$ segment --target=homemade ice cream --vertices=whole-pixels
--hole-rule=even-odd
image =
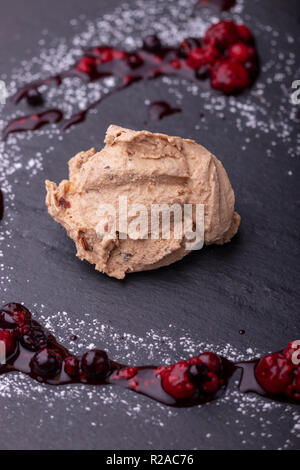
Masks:
[[[98,153],[93,149],[79,153],[69,161],[69,180],[64,180],[57,186],[54,182],[46,181],[48,211],[55,221],[61,224],[76,244],[77,256],[95,265],[96,269],[118,279],[125,278],[126,273],[154,269],[173,263],[189,253],[184,234],[180,240],[174,236],[174,227],[171,225],[170,238],[166,239],[160,234],[155,240],[148,232],[135,239],[129,237],[125,238],[117,231],[115,237],[107,237],[106,232],[112,223],[111,216],[99,211],[99,205],[112,205],[118,210],[120,196],[126,196],[129,204],[141,204],[150,209],[153,204],[177,204],[182,207],[186,204],[204,204],[204,244],[222,244],[228,242],[237,232],[241,217],[234,211],[234,194],[226,172],[220,161],[205,148],[191,140],[143,131],[134,131],[111,125],[107,131],[104,148]],[[99,231],[99,222],[104,229]],[[130,215],[129,221],[136,216]]]

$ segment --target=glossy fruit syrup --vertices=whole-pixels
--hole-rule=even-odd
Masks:
[[[296,360],[300,355],[300,342],[291,342],[284,351],[266,355],[262,358],[250,362],[234,363],[212,352],[204,352],[196,356],[168,366],[137,366],[120,364],[110,359],[106,351],[95,349],[87,351],[82,356],[74,356],[63,346],[56,341],[55,337],[36,321],[32,317],[28,309],[18,303],[9,303],[0,309],[0,340],[5,346],[7,363],[0,366],[0,374],[16,371],[23,372],[37,381],[51,385],[60,385],[72,383],[103,386],[108,384],[120,386],[145,395],[166,405],[182,407],[195,405],[217,399],[223,394],[232,375],[239,368],[244,369],[239,389],[244,392],[252,391],[270,398],[289,402],[300,403],[300,367]]]
[[[66,129],[83,121],[90,110],[114,93],[118,92],[138,81],[152,79],[163,76],[175,76],[198,82],[209,78],[212,87],[226,94],[236,94],[241,92],[252,84],[258,74],[259,66],[258,57],[253,36],[247,26],[230,21],[221,21],[208,28],[203,38],[187,38],[175,47],[164,46],[157,35],[150,35],[144,38],[142,48],[129,52],[111,47],[106,45],[89,47],[71,68],[62,73],[26,84],[19,89],[13,97],[15,105],[25,98],[29,106],[43,106],[45,100],[38,90],[42,85],[59,86],[66,77],[77,76],[88,82],[99,80],[105,77],[115,77],[117,81],[116,87],[91,104],[85,109],[64,120],[62,128]],[[6,139],[10,133],[37,129],[47,124],[58,122],[64,117],[60,109],[51,109],[38,114],[37,113],[12,120],[3,131],[3,138]],[[161,119],[162,113],[157,113],[157,119]]]

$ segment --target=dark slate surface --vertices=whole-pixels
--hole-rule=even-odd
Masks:
[[[1,295],[3,302],[18,300],[31,307],[36,303],[45,305],[47,312],[65,310],[76,319],[82,312],[93,312],[115,328],[143,336],[152,327],[166,329],[170,323],[197,334],[200,340],[218,344],[228,343],[244,353],[249,346],[263,351],[280,349],[288,340],[299,338],[299,228],[299,164],[296,159],[287,163],[284,146],[277,147],[278,158],[269,160],[264,151],[269,146],[268,135],[253,143],[251,151],[241,162],[238,150],[243,144],[245,136],[236,132],[229,117],[223,121],[208,117],[211,133],[193,130],[195,122],[189,122],[189,111],[194,109],[194,98],[187,96],[182,114],[175,115],[158,123],[150,123],[149,129],[195,138],[222,158],[236,192],[237,208],[243,220],[239,236],[226,247],[209,247],[172,266],[153,272],[130,275],[123,283],[98,274],[91,266],[75,259],[73,246],[63,231],[47,215],[44,204],[44,179],[60,180],[66,176],[66,161],[80,149],[101,145],[107,126],[112,122],[138,129],[145,118],[145,109],[140,106],[140,95],[152,84],[140,84],[103,103],[103,113],[91,117],[73,133],[65,135],[63,142],[55,142],[55,155],[44,162],[44,170],[31,180],[30,186],[21,183],[14,187],[15,209],[13,223],[15,249],[6,254],[7,262],[14,267],[13,281]],[[1,399],[0,448],[183,448],[261,448],[261,425],[258,414],[253,418],[241,415],[232,404],[221,403],[191,410],[179,410],[171,420],[164,411],[164,426],[154,426],[150,419],[157,410],[156,405],[143,397],[136,400],[130,392],[121,391],[119,396],[134,404],[140,403],[144,410],[134,421],[129,419],[118,401],[106,410],[101,404],[93,421],[102,421],[102,426],[91,427],[84,408],[66,412],[66,401],[57,401],[49,414],[38,424],[44,404],[43,393],[39,402],[25,398],[21,411],[14,411],[15,396]],[[53,1],[35,0],[28,2],[11,0],[1,7],[0,28],[1,53],[0,66],[9,73],[14,58],[16,64],[23,58],[25,50],[37,51],[41,28],[47,27],[51,34],[68,36],[69,19],[82,13],[92,18],[112,9],[119,0],[82,2],[77,0],[70,2]],[[295,1],[264,0],[247,6],[246,11],[251,14],[248,23],[254,25],[257,18],[296,36],[299,30],[299,10]],[[273,426],[268,428],[272,435],[268,442],[268,448],[281,447],[287,438],[291,449],[299,447],[299,441],[290,432],[293,418],[283,417],[283,406],[278,406],[270,415]],[[254,433],[243,445],[240,430],[250,426]],[[260,44],[260,52],[263,61],[268,59],[268,44]],[[23,149],[24,154],[37,150],[34,138]],[[87,391],[81,388],[81,398],[84,403]],[[274,93],[274,110],[279,99]],[[244,337],[239,334],[240,328],[246,330]],[[91,142],[90,136],[97,136],[97,142]],[[146,352],[140,361],[148,362]],[[293,172],[292,178],[286,174],[290,168]],[[252,130],[244,129],[251,139]],[[82,328],[81,337],[89,334]],[[297,407],[292,407],[285,413],[291,413]],[[224,424],[230,416],[230,426]]]

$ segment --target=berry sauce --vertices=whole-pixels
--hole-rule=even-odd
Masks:
[[[207,8],[214,9],[221,11],[226,11],[232,8],[236,4],[236,0],[197,0],[196,4],[195,5],[195,10],[203,8]]]
[[[90,110],[98,105],[109,96],[120,91],[138,81],[152,79],[163,76],[175,76],[198,82],[209,78],[212,87],[226,94],[238,94],[253,83],[257,76],[259,69],[259,62],[253,36],[247,26],[230,21],[221,21],[208,28],[203,38],[187,38],[175,47],[164,46],[157,35],[149,35],[144,38],[142,48],[129,52],[104,45],[91,47],[85,50],[83,54],[74,65],[62,73],[26,84],[19,89],[12,98],[15,105],[25,98],[29,106],[44,106],[44,99],[39,90],[42,85],[59,86],[66,77],[79,77],[87,82],[99,80],[105,77],[114,77],[117,81],[117,85],[111,91],[82,110],[64,121],[62,126],[64,130],[83,121]],[[3,138],[6,139],[10,133],[28,130],[35,130],[47,124],[59,122],[64,115],[60,109],[52,109],[36,115],[36,113],[13,120],[6,126],[3,132]],[[161,113],[165,116],[171,113]]]
[[[148,109],[148,113],[151,120],[160,120],[165,117],[173,114],[180,113],[182,109],[178,108],[174,108],[168,103],[164,101],[155,101],[150,104]]]
[[[240,387],[241,392],[254,392],[269,398],[287,402],[300,403],[300,366],[294,358],[300,357],[300,342],[296,341],[289,343],[286,349],[249,362],[235,363],[212,352],[202,352],[197,356],[166,366],[142,366],[124,365],[111,360],[105,351],[97,349],[88,350],[81,356],[74,356],[65,347],[58,343],[54,336],[41,325],[33,319],[28,309],[21,304],[9,303],[0,309],[0,341],[4,342],[6,354],[6,364],[0,365],[0,375],[16,371],[26,374],[39,382],[51,385],[79,384],[103,386],[109,384],[129,389],[147,396],[166,405],[181,407],[191,406],[217,399],[225,393],[227,384],[236,370],[241,368],[243,372]]]
[[[0,222],[3,218],[4,212],[4,199],[2,190],[0,188]]]
[[[14,119],[6,126],[3,132],[3,140],[7,140],[6,139],[10,133],[26,131],[30,130],[32,131],[40,128],[48,124],[57,123],[63,118],[63,114],[60,110],[56,109],[50,109],[38,114],[33,114]]]

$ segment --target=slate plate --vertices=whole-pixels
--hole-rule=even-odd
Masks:
[[[232,105],[241,116],[241,129],[228,101],[220,112],[216,112],[215,93],[211,90],[205,102],[188,91],[188,84],[160,82],[142,83],[111,98],[83,124],[65,135],[58,133],[49,144],[49,136],[42,133],[16,140],[17,149],[21,149],[23,166],[10,176],[5,173],[6,215],[2,225],[1,302],[23,301],[71,347],[69,337],[74,331],[80,338],[72,347],[78,351],[92,344],[108,349],[113,357],[130,362],[149,363],[179,359],[210,343],[233,357],[251,357],[257,353],[280,349],[289,340],[299,338],[299,203],[299,151],[297,111],[290,103],[291,82],[300,77],[295,55],[299,50],[299,7],[297,1],[266,0],[247,2],[241,9],[241,17],[255,32],[263,64],[270,64],[262,72],[258,84],[257,113],[246,108],[250,96],[249,91],[238,99],[244,108],[238,110],[236,102]],[[58,182],[67,175],[66,163],[77,151],[94,146],[100,149],[107,126],[112,122],[131,128],[143,128],[193,138],[207,147],[222,159],[236,192],[237,208],[243,218],[239,235],[226,247],[209,247],[172,266],[153,272],[130,275],[123,283],[96,273],[92,266],[75,259],[73,245],[62,230],[48,217],[44,204],[44,179],[48,178]],[[172,410],[128,391],[75,387],[66,387],[58,390],[35,384],[29,379],[14,375],[0,379],[1,418],[0,423],[0,448],[5,449],[115,449],[214,449],[299,448],[299,408],[275,403],[252,395],[241,397],[234,385],[223,400],[193,409]],[[39,0],[24,3],[12,0],[1,7],[0,28],[1,51],[0,62],[1,78],[9,82],[17,66],[23,74],[26,67],[22,62],[40,54],[40,49],[60,37],[71,38],[84,21],[100,18],[123,3],[119,1],[64,2]],[[168,98],[169,103],[179,103],[171,87],[181,93],[182,112],[159,122],[148,122],[144,100]],[[269,124],[265,133],[262,125],[252,127],[248,119],[264,115]],[[42,168],[30,173],[30,157],[42,154]],[[4,123],[14,110],[12,104],[0,108]],[[283,116],[287,127],[276,130]],[[276,69],[276,58],[281,52],[284,57]],[[199,119],[199,112],[205,112],[204,120]],[[275,70],[284,76],[275,78]],[[203,105],[212,105],[212,113]],[[272,118],[275,128],[269,130]],[[1,158],[7,158],[5,147]],[[126,2],[135,9],[135,2]]]

